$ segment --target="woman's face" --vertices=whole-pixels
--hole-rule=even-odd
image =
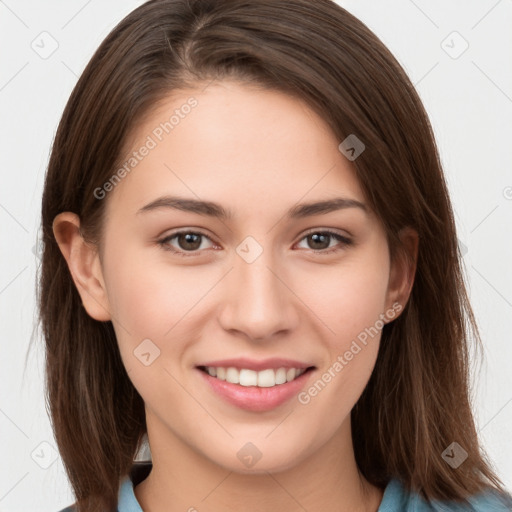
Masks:
[[[354,172],[353,165],[338,148],[340,143],[322,119],[302,102],[280,92],[266,91],[227,81],[209,85],[206,89],[183,90],[168,97],[136,129],[124,161],[128,164],[97,195],[108,203],[104,228],[100,280],[105,291],[105,306],[113,323],[125,368],[146,405],[150,442],[182,447],[225,468],[239,472],[275,471],[295,466],[334,440],[340,441],[350,435],[350,413],[372,373],[378,352],[382,326],[400,314],[403,279],[390,263],[387,241],[382,225],[370,210]],[[315,207],[311,204],[337,200],[338,207]]]

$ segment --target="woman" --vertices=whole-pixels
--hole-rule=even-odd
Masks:
[[[503,486],[480,448],[469,399],[467,328],[478,334],[462,279],[453,215],[431,127],[417,94],[399,63],[368,28],[332,1],[151,0],[128,15],[103,42],[74,88],[56,135],[43,194],[42,220],[44,237],[40,305],[47,349],[48,398],[58,446],[77,499],[75,510],[329,510],[509,510]],[[134,463],[146,434],[151,448],[151,463]]]

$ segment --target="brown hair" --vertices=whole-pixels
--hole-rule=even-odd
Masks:
[[[53,145],[42,198],[43,251],[39,295],[40,316],[46,345],[47,399],[56,439],[80,511],[115,510],[120,476],[128,473],[146,431],[143,401],[124,370],[111,322],[99,322],[88,316],[52,232],[53,218],[63,210],[79,214],[83,236],[99,246],[106,200],[98,200],[93,192],[113,175],[131,131],[153,106],[173,90],[228,77],[300,97],[324,118],[340,141],[354,133],[367,147],[353,164],[367,199],[385,227],[392,257],[400,250],[399,229],[409,225],[417,231],[420,240],[416,275],[411,296],[401,316],[384,327],[376,366],[366,388],[351,413],[355,455],[360,472],[373,484],[383,488],[393,476],[400,479],[408,490],[418,491],[427,499],[462,499],[493,486],[505,492],[479,444],[470,402],[469,347],[471,333],[479,350],[481,342],[464,285],[453,215],[432,129],[419,97],[401,66],[377,37],[359,20],[330,0],[151,0],[133,11],[115,27],[95,53],[75,87],[65,109]],[[468,459],[455,470],[440,455],[455,440],[468,452]]]

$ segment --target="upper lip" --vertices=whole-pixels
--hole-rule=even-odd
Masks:
[[[267,369],[289,368],[306,369],[313,366],[309,364],[291,359],[281,358],[271,358],[257,361],[246,358],[238,358],[234,359],[228,359],[209,361],[198,365],[198,367],[225,367],[223,368],[234,367],[240,369],[248,369],[256,371],[261,371]]]

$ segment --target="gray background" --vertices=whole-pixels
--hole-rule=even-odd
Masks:
[[[509,267],[512,260],[512,142],[512,0],[449,1],[405,0],[380,1],[348,0],[338,2],[368,25],[387,45],[407,71],[426,106],[435,131],[454,206],[471,298],[485,345],[485,362],[474,375],[474,406],[476,418],[485,447],[508,488],[512,489],[512,379],[511,375],[512,277]],[[0,125],[0,305],[1,337],[0,440],[0,511],[56,511],[74,501],[52,434],[43,395],[43,351],[38,336],[27,361],[27,372],[22,371],[36,316],[34,292],[38,259],[35,247],[38,234],[41,193],[49,152],[60,114],[79,75],[104,37],[124,15],[143,2],[132,0],[109,0],[28,1],[0,0],[0,106],[2,114]]]

